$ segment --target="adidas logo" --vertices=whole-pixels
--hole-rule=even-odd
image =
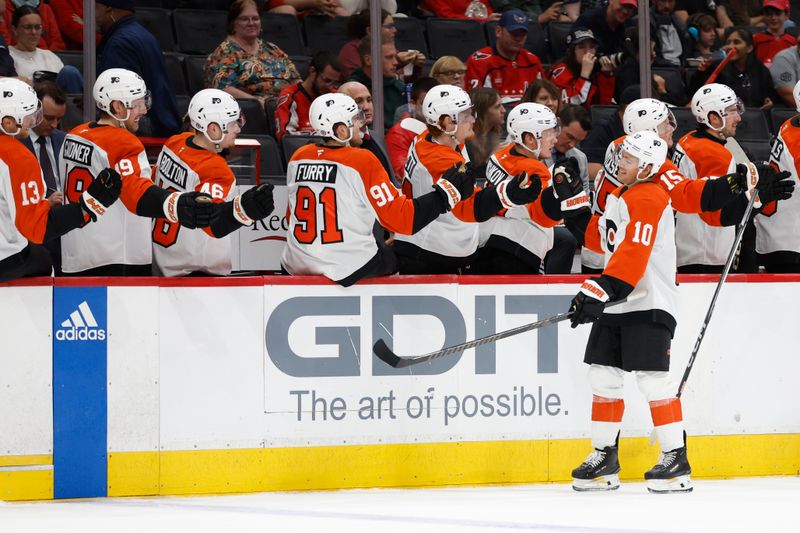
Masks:
[[[98,324],[87,302],[83,301],[76,310],[71,313],[68,319],[61,323],[61,329],[56,330],[56,339],[62,341],[87,340],[105,340],[106,336],[106,331],[98,327]]]

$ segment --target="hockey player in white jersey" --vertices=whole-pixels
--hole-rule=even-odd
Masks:
[[[219,215],[208,228],[188,229],[162,218],[154,220],[152,233],[154,266],[156,273],[167,276],[198,274],[228,275],[231,271],[231,244],[229,234],[239,228],[250,225],[270,214],[274,208],[271,185],[263,184],[252,188],[240,195],[236,195],[234,174],[220,152],[233,147],[243,124],[243,119],[238,102],[226,92],[215,89],[204,89],[196,94],[189,103],[188,115],[194,132],[181,133],[168,139],[159,155],[156,167],[156,185],[166,190],[182,192],[194,191],[208,194],[219,207]]]
[[[286,246],[282,259],[282,267],[292,275],[323,275],[343,286],[351,285],[364,278],[390,274],[397,271],[397,260],[393,251],[376,238],[374,231],[376,222],[395,234],[411,234],[418,231],[471,195],[474,189],[474,180],[460,168],[452,167],[430,186],[427,193],[413,199],[407,197],[393,185],[377,158],[370,151],[359,149],[362,139],[363,114],[353,99],[346,95],[337,93],[319,96],[310,106],[310,121],[316,133],[324,138],[323,144],[305,146],[296,151],[288,165],[287,180],[289,201],[288,210],[289,225]]]

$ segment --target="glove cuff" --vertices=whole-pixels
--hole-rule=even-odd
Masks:
[[[746,166],[745,179],[746,190],[745,192],[748,202],[752,197],[752,195],[759,193],[756,189],[759,179],[759,174],[756,165],[752,163],[748,163],[742,166]],[[755,210],[762,207],[762,203],[757,197],[754,206]]]
[[[233,216],[241,225],[248,226],[253,224],[254,220],[249,217],[246,212],[242,205],[241,199],[241,195],[236,195],[232,201],[233,205]]]
[[[165,217],[169,222],[174,223],[179,223],[178,210],[178,203],[181,192],[173,192],[167,196],[163,204],[163,209]]]
[[[504,180],[499,182],[495,187],[499,199],[503,207],[507,209],[510,209],[517,206],[509,197],[507,191],[508,184],[510,183],[510,180]]]
[[[107,208],[99,201],[95,198],[86,190],[81,195],[80,203],[83,210],[87,212],[93,221],[95,221],[101,217],[106,212]]]
[[[436,181],[436,185],[445,193],[449,207],[449,210],[452,210],[461,200],[461,195],[459,191],[456,186],[444,178],[440,178]]]
[[[560,202],[560,208],[563,214],[583,208],[589,208],[591,203],[589,198],[585,191],[582,191],[577,194]]]
[[[587,296],[604,303],[609,300],[609,295],[594,279],[588,279],[583,282],[579,291]]]

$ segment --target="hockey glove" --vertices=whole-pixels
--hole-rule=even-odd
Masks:
[[[81,195],[79,200],[82,208],[90,217],[93,222],[98,220],[114,202],[118,199],[121,192],[122,181],[120,175],[113,169],[107,168],[102,170]]]
[[[529,177],[524,171],[512,178],[501,181],[496,187],[498,196],[503,206],[508,209],[513,207],[530,203],[536,200],[541,192],[542,188],[540,177],[535,174]]]
[[[571,327],[575,328],[580,324],[597,321],[603,313],[604,308],[611,296],[607,290],[603,288],[599,282],[601,278],[593,278],[585,281],[581,286],[579,291],[572,300],[570,308],[571,315]]]
[[[470,173],[464,165],[456,164],[445,172],[434,184],[434,189],[442,195],[447,205],[449,210],[453,209],[459,202],[466,199],[473,194],[475,186],[475,177]]]
[[[786,171],[779,172],[770,165],[766,165],[756,164],[758,175],[758,180],[755,186],[759,196],[758,200],[764,205],[776,200],[787,200],[792,196],[795,186],[795,182],[791,178],[791,174]]]
[[[209,226],[219,215],[218,206],[214,205],[210,195],[203,193],[194,191],[183,193],[175,192],[170,194],[164,202],[163,209],[166,217],[170,222],[179,223],[183,226],[192,229]]]
[[[248,226],[252,224],[256,220],[261,220],[270,214],[274,209],[273,188],[272,184],[261,184],[261,185],[251,188],[241,195],[236,196],[233,201],[233,212],[234,218],[243,225]]]
[[[576,215],[590,207],[590,200],[583,187],[583,183],[580,176],[580,169],[576,159],[571,157],[556,164],[553,169],[553,190],[554,196],[560,203],[560,207],[562,214],[565,218]]]

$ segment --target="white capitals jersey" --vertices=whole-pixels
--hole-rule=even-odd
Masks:
[[[800,163],[800,116],[796,116],[786,121],[781,127],[778,136],[773,140],[770,162],[777,165],[780,170],[790,172],[795,185],[795,193],[787,200],[781,200],[764,206],[759,216],[755,216],[756,236],[756,251],[763,254],[781,251],[800,253],[800,182],[798,167]]]
[[[155,181],[158,186],[171,191],[186,192],[196,191],[208,193],[216,204],[232,200],[235,195],[235,178],[224,158],[193,143],[194,133],[182,133],[172,137],[164,144],[156,165]],[[230,235],[215,239],[209,228],[190,229],[168,221],[164,218],[154,219],[152,234],[154,263],[159,273],[165,276],[184,276],[196,271],[217,275],[229,275],[232,268]]]
[[[64,192],[65,202],[78,202],[81,194],[103,169],[115,168],[122,178],[122,189],[119,201],[115,202],[98,221],[70,232],[61,237],[63,272],[75,273],[107,265],[146,265],[152,262],[150,239],[151,220],[135,214],[138,201],[147,189],[152,187],[151,170],[142,143],[136,136],[124,129],[95,123],[85,123],[73,128],[66,137],[60,153],[60,188]]]
[[[677,212],[676,220],[677,266],[696,265],[720,266],[725,264],[735,238],[735,226],[717,227],[709,225],[697,214]],[[700,178],[715,179],[734,172],[736,164],[732,155],[727,149],[722,141],[713,140],[706,135],[696,132],[690,132],[678,141],[673,156],[673,161],[683,176],[693,180]]]

